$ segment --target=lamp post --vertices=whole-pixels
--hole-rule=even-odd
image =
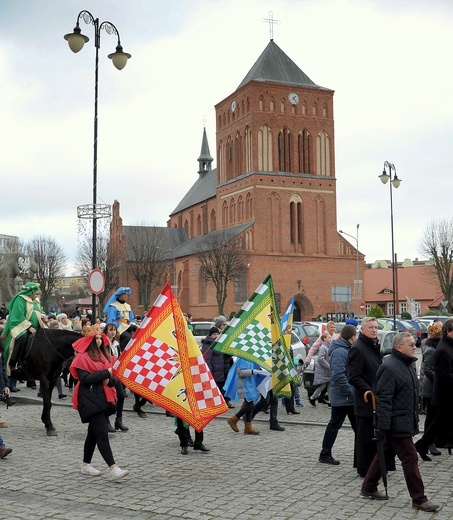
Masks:
[[[350,237],[351,238],[356,241],[356,278],[354,282],[356,288],[357,304],[357,318],[360,313],[361,291],[360,291],[362,280],[360,279],[359,258],[359,241],[358,237],[359,229],[359,222],[356,226],[356,237],[353,236],[341,230],[339,232]]]
[[[397,177],[395,165],[385,160],[382,174],[378,176],[383,184],[385,184],[390,180],[389,186],[390,190],[390,199],[391,221],[391,236],[392,258],[392,283],[393,305],[393,329],[396,330],[396,268],[394,246],[394,234],[393,211],[393,201],[392,188],[398,188],[402,180]],[[387,175],[387,168],[389,173]],[[392,177],[392,170],[394,174]]]
[[[104,218],[108,218],[111,216],[110,205],[102,204],[97,204],[97,152],[98,130],[98,69],[101,31],[103,28],[109,35],[114,34],[118,37],[116,49],[114,53],[108,55],[117,69],[121,70],[127,65],[127,60],[131,58],[131,55],[123,52],[118,31],[113,23],[106,21],[100,23],[98,18],[95,18],[90,12],[83,10],[78,14],[76,25],[72,33],[67,34],[63,37],[67,40],[70,49],[75,53],[79,52],[90,39],[82,34],[80,29],[79,22],[81,17],[85,23],[94,25],[95,33],[95,89],[94,112],[94,133],[93,156],[93,204],[84,205],[77,207],[78,218],[85,219],[92,219],[92,270],[96,269],[97,265],[97,256],[96,252],[97,238],[97,219]],[[92,322],[94,323],[96,316],[96,294],[92,293]]]

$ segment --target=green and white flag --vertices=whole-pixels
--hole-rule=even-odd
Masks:
[[[284,337],[280,325],[280,320],[276,307],[272,279],[269,274],[225,328],[213,344],[212,348],[217,351],[246,359],[260,366],[264,369],[272,373],[272,388],[276,396],[288,397],[291,395],[290,382],[299,383],[297,372],[285,344]]]

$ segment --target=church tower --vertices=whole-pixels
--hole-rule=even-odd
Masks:
[[[216,105],[218,190],[222,200],[222,227],[229,227],[247,219],[255,220],[253,250],[274,253],[319,255],[324,256],[338,252],[336,224],[336,208],[334,146],[333,91],[317,85],[271,40],[261,55],[240,84],[235,92]]]
[[[337,290],[353,286],[356,275],[356,249],[337,232],[334,139],[333,90],[317,85],[271,40],[234,92],[216,105],[216,152],[217,168],[213,168],[205,129],[198,164],[198,177],[170,215],[168,227],[183,228],[189,238],[174,251],[181,274],[179,297],[183,296],[185,308],[194,316],[206,318],[214,316],[217,310],[213,284],[208,284],[195,253],[198,244],[205,235],[214,234],[226,229],[242,243],[250,258],[247,267],[229,288],[226,308],[228,312],[239,310],[246,299],[270,272],[273,278],[279,312],[283,312],[292,296],[295,301],[294,321],[348,311],[349,301],[332,302]]]
[[[209,146],[206,132],[206,128],[204,127],[203,133],[201,150],[200,155],[198,159],[199,167],[198,173],[201,175],[209,171],[211,171],[213,159],[210,154]]]

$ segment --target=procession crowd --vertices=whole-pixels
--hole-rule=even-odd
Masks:
[[[325,403],[330,407],[331,417],[324,433],[318,462],[335,466],[341,463],[331,454],[338,434],[346,418],[350,421],[354,437],[354,451],[351,455],[353,466],[362,480],[361,495],[372,500],[387,500],[386,473],[395,469],[395,455],[400,460],[413,508],[428,512],[438,511],[439,506],[428,500],[418,465],[418,454],[424,461],[430,461],[429,453],[435,456],[442,455],[438,448],[446,448],[450,454],[453,443],[453,319],[430,326],[428,338],[423,346],[423,387],[421,393],[415,361],[415,341],[410,333],[399,333],[395,335],[391,354],[383,357],[378,340],[378,324],[375,318],[367,317],[360,323],[350,319],[338,335],[330,323],[311,348],[306,363],[317,353],[315,377],[316,390],[309,398],[310,404]],[[67,366],[62,368],[61,376],[68,388],[75,384],[72,400],[73,405],[88,428],[84,446],[81,473],[88,476],[97,476],[102,473],[91,464],[96,446],[108,466],[110,478],[114,481],[130,473],[116,464],[110,445],[108,434],[118,431],[126,432],[129,428],[124,424],[122,414],[126,389],[113,374],[113,365],[131,338],[137,321],[126,299],[131,290],[121,286],[104,306],[106,321],[93,324],[76,314],[69,317],[65,314],[45,315],[39,303],[39,285],[28,282],[4,309],[2,339],[5,343],[0,374],[0,390],[7,396],[16,389],[14,373],[26,373],[27,354],[34,335],[41,326],[79,332],[80,336],[73,344],[75,355]],[[238,408],[228,419],[228,425],[237,434],[242,422],[245,435],[259,435],[260,431],[253,427],[253,419],[258,412],[269,413],[269,430],[285,431],[278,421],[279,398],[271,391],[263,392],[262,384],[267,374],[257,364],[239,357],[235,359],[211,348],[228,322],[220,315],[200,346],[205,360],[229,408]],[[211,451],[204,444],[203,431],[196,431],[193,440],[188,425],[179,418],[175,418],[175,433],[179,436],[181,455],[188,455],[188,446],[205,453]],[[298,385],[293,382],[283,402],[287,414],[299,414],[302,406]],[[420,394],[427,411],[424,434],[414,445],[413,437],[419,433]],[[147,400],[136,394],[134,410],[141,418],[146,416],[142,409]],[[13,451],[0,440],[0,459]],[[377,489],[380,479],[384,483],[385,493]],[[302,362],[297,371],[301,374],[305,368]],[[184,314],[190,330],[190,315]],[[115,415],[115,421],[112,427],[109,417]]]

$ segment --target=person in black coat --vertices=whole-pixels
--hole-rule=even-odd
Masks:
[[[453,446],[453,319],[447,319],[442,326],[442,338],[438,344],[434,357],[434,378],[433,385],[432,404],[438,409],[440,422],[439,431],[439,436],[446,440],[446,445],[450,453]]]
[[[437,511],[440,507],[427,499],[419,469],[417,452],[412,437],[418,433],[419,386],[415,365],[416,359],[414,355],[416,347],[415,341],[409,332],[395,334],[391,355],[385,358],[376,375],[376,424],[375,435],[377,439],[383,440],[383,450],[386,463],[390,463],[396,454],[401,462],[407,487],[412,500],[413,508],[428,512]],[[378,490],[377,487],[381,474],[379,458],[376,454],[362,484],[361,495],[372,499],[385,500],[389,498]]]
[[[109,441],[107,417],[116,412],[116,405],[117,395],[115,385],[116,380],[112,375],[114,358],[108,352],[109,340],[97,324],[93,326],[86,330],[86,336],[80,339],[73,344],[76,354],[70,366],[70,374],[78,380],[72,399],[73,407],[78,410],[82,423],[88,423],[88,430],[84,445],[81,473],[88,476],[99,476],[102,472],[92,466],[91,462],[96,446],[109,468],[109,476],[112,481],[128,475],[129,471],[121,469],[115,462]]]
[[[424,427],[424,435],[415,444],[417,450],[423,460],[428,461],[432,460],[427,454],[429,450],[432,455],[441,455],[441,453],[435,446],[434,442],[438,440],[441,427],[439,413],[437,407],[432,404],[432,398],[434,378],[434,359],[436,350],[442,336],[442,322],[437,322],[427,328],[429,335],[424,344],[423,357],[423,368],[424,372],[422,394],[424,402],[426,406],[426,417]]]
[[[349,382],[354,388],[354,411],[356,418],[356,452],[357,472],[363,479],[376,453],[376,445],[374,441],[373,414],[372,403],[364,401],[364,393],[370,390],[375,392],[376,374],[382,362],[380,347],[378,340],[378,324],[375,317],[367,317],[362,320],[360,332],[358,338],[354,343],[348,353],[347,369]]]

